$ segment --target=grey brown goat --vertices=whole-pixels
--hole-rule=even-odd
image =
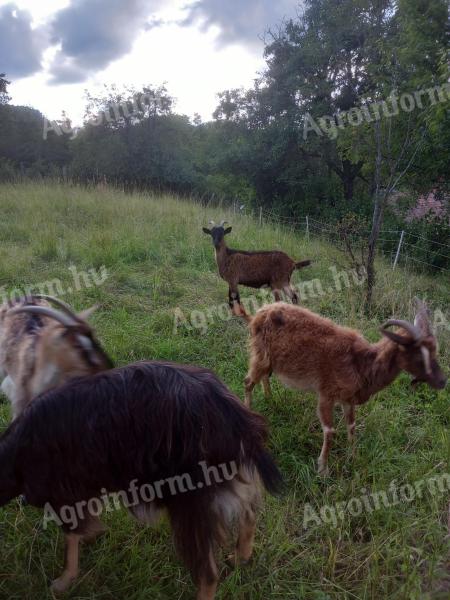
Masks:
[[[96,307],[77,314],[65,303],[49,296],[37,295],[0,305],[0,379],[4,378],[1,388],[12,404],[13,418],[17,418],[36,395],[58,386],[73,377],[93,374],[113,367],[112,363],[97,341],[93,330],[86,320]],[[56,305],[60,311],[51,307],[50,303]]]
[[[224,228],[226,221],[222,221],[218,226],[211,221],[211,229],[204,227],[202,231],[212,237],[212,241],[215,248],[215,254],[220,276],[229,284],[229,307],[234,310],[236,301],[240,306],[239,284],[254,288],[259,288],[269,285],[273,292],[276,302],[282,299],[281,293],[285,292],[294,304],[298,304],[298,295],[289,282],[294,271],[312,264],[310,260],[296,262],[285,253],[281,251],[245,251],[232,249],[226,246],[225,236],[231,232],[232,227]]]

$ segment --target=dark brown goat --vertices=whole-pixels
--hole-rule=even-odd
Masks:
[[[250,322],[251,345],[249,371],[245,381],[246,395],[246,404],[250,407],[252,392],[257,383],[262,382],[266,395],[270,394],[269,378],[273,372],[287,386],[291,388],[316,391],[318,395],[318,413],[323,429],[323,444],[318,463],[320,474],[328,474],[327,461],[331,442],[334,434],[333,423],[333,410],[336,403],[342,406],[347,425],[349,440],[353,442],[355,426],[355,407],[368,401],[371,396],[386,387],[404,370],[414,376],[414,383],[425,382],[435,389],[443,389],[447,381],[437,362],[437,343],[431,327],[426,306],[419,302],[417,313],[414,324],[401,320],[388,320],[381,329],[383,338],[374,345],[366,341],[358,331],[340,326],[306,309],[283,303],[268,305],[260,309],[253,318],[241,313]],[[399,326],[399,332],[389,331],[389,326]]]
[[[168,513],[176,546],[198,587],[197,600],[213,600],[219,576],[214,554],[235,521],[240,526],[235,556],[236,562],[246,562],[251,557],[255,530],[255,510],[259,500],[260,480],[270,492],[277,492],[282,478],[265,446],[267,431],[265,420],[245,407],[211,371],[197,367],[146,361],[69,382],[36,398],[0,438],[0,507],[22,493],[31,505],[45,508],[60,519],[66,541],[66,560],[64,572],[52,585],[53,591],[65,591],[78,575],[79,543],[103,531],[97,506],[94,513],[88,508],[108,493],[119,493],[123,501],[123,491],[142,489],[131,504],[126,504],[133,516],[145,522],[152,522],[163,509]],[[78,519],[67,521],[68,510],[71,506]],[[151,485],[159,491],[159,495],[148,496]]]
[[[211,229],[203,228],[204,233],[211,235],[215,250],[215,254],[220,276],[229,283],[229,304],[231,309],[235,310],[235,301],[240,306],[239,284],[254,288],[260,288],[267,285],[272,289],[276,301],[280,301],[282,292],[286,293],[293,303],[298,304],[298,296],[290,283],[291,277],[295,269],[299,269],[310,265],[311,261],[307,260],[296,262],[285,253],[281,251],[257,251],[251,252],[232,249],[228,248],[225,241],[225,236],[231,232],[232,227],[224,228],[226,222],[222,221],[219,225],[214,225]],[[238,309],[236,314],[241,314]]]

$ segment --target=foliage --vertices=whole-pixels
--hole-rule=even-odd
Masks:
[[[7,86],[11,83],[5,79],[5,75],[4,73],[0,73],[0,105],[3,104],[7,104],[10,100],[11,99],[7,92]]]

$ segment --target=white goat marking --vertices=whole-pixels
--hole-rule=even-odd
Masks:
[[[431,374],[432,370],[431,368],[430,353],[428,349],[422,345],[421,347],[421,351],[425,368],[427,374]]]
[[[312,391],[317,389],[318,382],[311,377],[305,376],[303,375],[301,379],[296,379],[287,376],[275,370],[275,375],[281,382],[286,387],[290,389],[298,389],[308,391]]]
[[[77,336],[77,337],[80,343],[86,351],[90,351],[93,350],[93,345],[91,340],[87,337],[83,335],[82,335]]]
[[[328,426],[323,426],[323,430],[325,434],[335,434],[335,429]]]

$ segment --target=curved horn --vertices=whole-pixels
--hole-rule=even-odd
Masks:
[[[223,220],[221,221],[219,226],[222,227],[227,223],[229,222],[225,220]]]
[[[382,327],[382,331],[386,330],[389,326],[395,326],[400,327],[407,331],[412,337],[414,341],[420,341],[421,337],[421,334],[418,328],[411,323],[407,321],[403,320],[391,319],[386,322]],[[389,337],[399,343],[407,343],[407,340],[405,340],[400,336],[392,332],[391,331]]]
[[[7,313],[11,315],[22,313],[36,314],[49,317],[57,321],[66,327],[72,327],[75,325],[79,325],[79,322],[68,315],[61,312],[53,309],[49,307],[28,305],[15,308]]]
[[[42,294],[34,294],[33,297],[39,299],[45,300],[52,303],[63,310],[66,313],[78,321],[80,320],[78,316],[70,306],[70,305],[55,297]]]
[[[213,226],[215,225],[215,221],[211,220],[210,219],[209,223],[212,227]]]

